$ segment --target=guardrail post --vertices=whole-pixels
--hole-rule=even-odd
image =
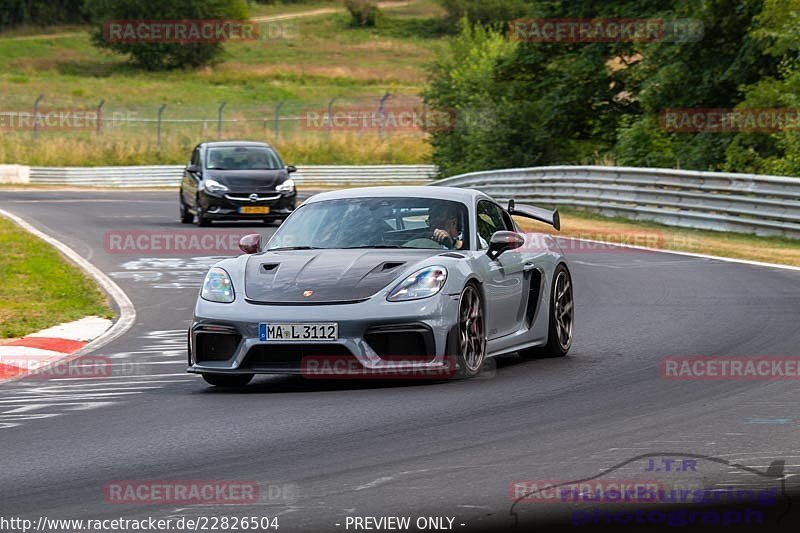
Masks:
[[[161,140],[162,122],[162,118],[163,112],[167,104],[163,104],[158,108],[157,125],[157,148],[161,148]]]
[[[221,140],[222,132],[222,118],[223,110],[226,105],[226,102],[222,102],[219,107],[218,110],[217,133],[217,137]]]
[[[97,109],[97,117],[96,130],[96,134],[99,135],[101,134],[101,123],[102,125],[101,117],[102,109],[106,100],[102,99],[101,100],[98,104]]]
[[[281,109],[285,102],[286,101],[281,101],[276,105],[275,109],[274,128],[275,132],[276,142],[280,140],[280,113]]]
[[[40,94],[36,99],[34,103],[33,116],[33,133],[35,137],[38,136],[38,131],[39,115],[38,113],[40,101],[44,99],[44,94]]]

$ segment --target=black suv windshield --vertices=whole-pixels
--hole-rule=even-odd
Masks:
[[[276,153],[270,148],[257,146],[253,147],[239,146],[228,146],[224,147],[212,147],[207,150],[206,161],[206,168],[216,170],[275,170],[283,168],[283,163]]]

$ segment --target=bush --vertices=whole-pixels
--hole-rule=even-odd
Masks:
[[[381,13],[376,3],[372,0],[344,0],[344,5],[351,15],[353,20],[353,26],[372,27],[376,26]]]
[[[472,26],[464,19],[460,24],[461,32],[449,42],[449,48],[441,53],[432,70],[430,83],[424,93],[425,101],[429,108],[447,112],[455,116],[454,127],[434,130],[431,135],[431,143],[434,149],[434,161],[444,176],[467,172],[472,170],[497,168],[498,161],[498,130],[503,120],[503,101],[507,85],[495,76],[495,69],[498,63],[507,60],[515,52],[516,44],[507,40],[502,33],[478,26]]]
[[[439,0],[447,13],[446,20],[455,28],[461,19],[465,18],[472,24],[490,25],[505,28],[508,22],[525,15],[529,9],[524,0]]]
[[[210,41],[185,43],[159,42],[130,42],[114,41],[107,39],[104,31],[106,23],[113,21],[134,21],[217,20],[247,20],[247,6],[245,0],[85,0],[85,8],[92,21],[97,27],[92,36],[93,43],[98,47],[129,55],[134,63],[149,70],[155,70],[186,67],[199,67],[213,62],[223,50],[223,43]]]

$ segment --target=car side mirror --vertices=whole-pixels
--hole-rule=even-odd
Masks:
[[[258,234],[249,234],[240,238],[238,245],[243,252],[247,254],[254,254],[259,252],[261,247],[261,236]]]
[[[198,166],[193,164],[189,164],[188,166],[187,164],[186,170],[190,172],[198,172],[200,171],[200,167]]]
[[[286,168],[287,173],[293,173],[297,171],[297,170],[296,166],[292,165],[287,165]]]
[[[509,231],[496,231],[491,237],[487,254],[493,261],[501,254],[507,251],[519,248],[523,246],[525,241],[523,236],[515,232]]]

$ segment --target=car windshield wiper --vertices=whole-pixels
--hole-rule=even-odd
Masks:
[[[320,247],[306,246],[290,246],[288,247],[281,247],[268,249],[265,251],[275,251],[296,250],[302,250],[321,249],[325,249]]]
[[[407,248],[399,245],[397,245],[376,244],[378,245],[365,245],[345,247],[341,249],[356,249],[377,248],[395,248],[393,249],[402,248]]]

